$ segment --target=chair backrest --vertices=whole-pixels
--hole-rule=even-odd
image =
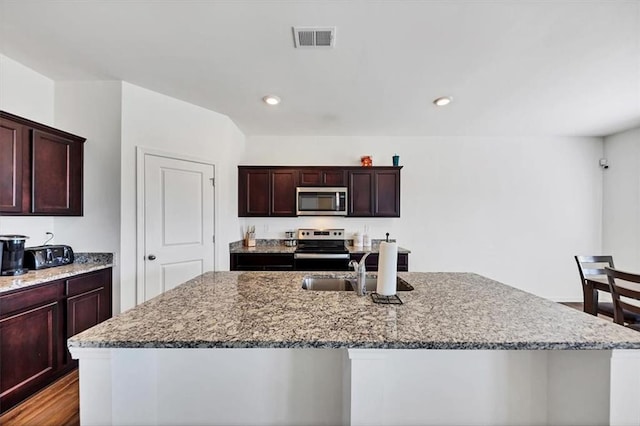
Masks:
[[[615,268],[612,256],[606,255],[600,255],[596,256],[575,256],[575,259],[578,266],[582,284],[584,285],[585,279],[599,276],[604,278],[607,275],[604,267]]]
[[[605,270],[611,289],[612,298],[614,303],[614,321],[619,324],[624,324],[623,314],[623,310],[635,313],[640,315],[640,306],[637,304],[632,304],[621,298],[621,296],[640,301],[640,274],[629,273],[606,267]]]

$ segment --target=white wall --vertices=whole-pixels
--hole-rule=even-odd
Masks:
[[[87,138],[84,148],[84,217],[54,217],[56,240],[70,245],[78,252],[113,252],[116,260],[113,270],[113,303],[114,312],[119,312],[120,300],[119,271],[118,263],[120,248],[120,158],[122,83],[115,81],[104,81],[100,82],[57,82],[55,86],[55,126]]]
[[[0,55],[0,110],[20,116],[48,125],[54,125],[54,81],[5,56]],[[45,232],[54,232],[54,225],[52,217],[18,217],[0,216],[0,234],[22,234],[30,237],[26,244],[28,246],[41,245],[47,237]]]
[[[444,138],[344,137],[247,137],[247,150],[241,164],[314,165],[358,165],[361,154],[372,154],[374,165],[391,165],[392,154],[399,153],[402,169],[401,218],[389,219],[310,218],[274,219],[243,218],[241,224],[256,224],[257,237],[283,237],[284,230],[308,226],[343,226],[349,233],[370,226],[372,238],[384,238],[385,231],[398,240],[399,245],[412,251],[409,259],[410,271],[472,271],[552,300],[583,300],[578,275],[573,258],[576,254],[601,252],[601,232],[602,172],[597,162],[602,155],[602,140],[598,138],[569,138],[535,137],[491,138],[469,137]]]
[[[215,164],[216,182],[216,216],[215,220],[216,244],[216,270],[229,270],[228,242],[238,239],[234,231],[239,228],[237,214],[237,166],[244,150],[244,136],[227,116],[127,83],[123,83],[122,101],[121,204],[121,297],[123,310],[135,305],[136,290],[135,286],[136,266],[136,147],[140,146],[191,157],[196,157]]]
[[[582,300],[572,256],[579,253],[601,253],[602,203],[602,172],[597,163],[602,154],[601,138],[467,138],[321,137],[250,137],[245,143],[244,136],[228,117],[127,83],[122,83],[120,115],[118,109],[119,82],[57,83],[0,54],[0,109],[88,137],[85,189],[100,187],[98,191],[85,191],[85,218],[24,218],[0,217],[0,233],[23,233],[31,236],[30,245],[42,244],[46,231],[56,232],[56,242],[76,244],[76,249],[117,251],[120,238],[122,309],[135,305],[135,146],[141,146],[205,159],[216,164],[216,230],[217,238],[216,269],[228,269],[228,242],[241,239],[241,225],[255,224],[259,238],[283,237],[284,230],[308,226],[341,226],[352,232],[369,225],[373,238],[383,238],[385,231],[411,251],[410,270],[474,271],[554,300]],[[320,165],[358,165],[360,155],[372,154],[375,165],[390,165],[393,153],[399,153],[402,170],[402,217],[394,219],[269,218],[237,220],[237,164]],[[606,144],[612,167],[605,172],[608,205],[621,205],[613,198],[626,185],[635,185],[635,195],[623,197],[628,211],[638,212],[638,174],[627,173],[612,181],[618,163],[638,171],[637,131],[609,137]],[[628,236],[639,228],[638,215],[623,219],[605,208],[605,250],[615,254],[619,265],[633,269],[637,264],[640,241]],[[121,153],[111,143],[117,144],[117,127],[121,127]],[[120,179],[120,206],[115,199],[118,175]],[[120,209],[121,223],[119,230],[116,209]],[[114,159],[121,154],[120,168]]]
[[[608,159],[609,167],[604,173],[603,231],[603,253],[613,255],[616,267],[633,272],[640,271],[640,128],[636,128],[621,133],[606,137],[604,144],[604,156]]]

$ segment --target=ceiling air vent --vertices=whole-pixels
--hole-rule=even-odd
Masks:
[[[293,27],[294,39],[295,48],[333,47],[335,44],[335,27]]]

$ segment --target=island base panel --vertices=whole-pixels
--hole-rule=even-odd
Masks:
[[[71,354],[80,360],[81,423],[85,425],[110,423],[115,425],[134,424],[348,424],[353,425],[380,424],[427,425],[490,424],[494,425],[637,424],[640,407],[636,404],[621,404],[610,400],[622,390],[637,389],[640,378],[640,351],[615,350],[613,359],[610,351],[543,351],[315,349],[101,349],[74,347]]]

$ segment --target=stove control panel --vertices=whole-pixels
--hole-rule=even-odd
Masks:
[[[298,240],[345,240],[345,230],[343,229],[298,229]]]

